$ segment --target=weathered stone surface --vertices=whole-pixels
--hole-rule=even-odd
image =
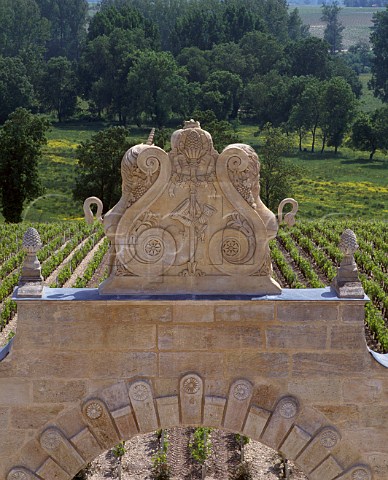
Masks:
[[[120,435],[120,440],[126,440],[130,438],[138,433],[138,429],[135,421],[133,409],[128,405],[112,412],[112,416],[114,420]]]
[[[338,305],[334,304],[320,303],[316,303],[312,304],[307,302],[285,302],[277,306],[277,319],[282,322],[290,322],[299,323],[308,322],[314,324],[321,322],[335,322],[338,318]]]
[[[253,406],[252,406],[248,414],[247,420],[246,420],[243,432],[246,436],[255,440],[259,440],[271,414],[269,411]]]
[[[325,459],[324,462],[319,465],[310,475],[311,480],[331,479],[337,478],[338,475],[343,472],[343,468],[342,468],[334,457],[330,455],[330,456]]]
[[[13,405],[18,404],[27,404],[31,402],[32,398],[32,386],[27,382],[23,379],[14,378],[12,379],[4,378],[0,378],[0,405],[3,404]]]
[[[35,472],[44,480],[68,480],[69,476],[59,465],[50,458]]]
[[[180,424],[179,413],[179,405],[178,396],[174,395],[174,396],[165,397],[161,397],[156,399],[157,406],[160,422],[161,427],[164,428],[174,427]]]
[[[237,380],[231,385],[223,424],[226,429],[236,432],[242,432],[247,412],[253,393],[253,388],[251,383],[242,379],[241,380]]]
[[[318,353],[300,353],[293,355],[293,377],[319,377],[330,376],[330,377],[350,375],[362,375],[368,359],[366,351],[363,355],[355,355],[351,353],[326,353],[322,354]]]
[[[148,383],[144,381],[138,381],[129,385],[129,395],[139,429],[140,432],[145,433],[151,432],[159,428],[155,407],[154,402],[153,393]]]
[[[81,456],[84,458],[85,462],[89,462],[96,458],[101,452],[102,448],[99,444],[96,439],[88,428],[84,428],[83,430],[78,433],[78,434],[71,438],[71,441],[77,449]]]
[[[210,327],[204,326],[200,329],[196,326],[178,325],[180,326],[168,326],[159,328],[159,350],[172,350],[177,351],[186,349],[189,343],[192,350],[202,350],[206,351],[210,350],[215,351],[229,349],[237,345],[242,349],[258,349],[262,345],[260,329],[253,327],[247,327],[243,326],[235,327],[225,327],[221,336],[218,327]]]
[[[294,397],[285,397],[279,400],[262,436],[262,439],[265,444],[277,450],[278,450],[280,446],[296,420],[300,409],[298,400]]]
[[[222,425],[222,421],[226,402],[226,398],[211,396],[205,396],[204,412],[203,425],[210,427],[219,427]]]
[[[8,428],[8,424],[10,415],[10,409],[8,408],[0,407],[0,430],[6,431],[4,430]]]
[[[323,326],[318,326],[305,324],[291,327],[281,326],[277,326],[267,327],[265,331],[266,341],[267,348],[285,350],[326,350],[327,334],[327,328]]]
[[[11,409],[11,427],[18,429],[38,429],[51,419],[57,416],[59,412],[63,410],[63,406],[60,404],[47,404],[36,406],[32,405],[26,406],[16,406]]]
[[[349,350],[348,349],[365,351],[366,347],[366,341],[364,335],[364,326],[361,324],[357,325],[340,325],[331,327],[331,349]]]
[[[83,406],[82,409],[84,419],[100,446],[106,449],[110,448],[120,442],[119,435],[111,415],[104,402],[101,399],[96,398],[88,400]]]
[[[279,353],[254,353],[250,352],[234,352],[226,354],[225,365],[226,369],[231,375],[238,376],[247,375],[251,376],[274,377],[288,377],[289,356],[287,354]]]
[[[67,381],[63,382],[44,380],[33,381],[33,401],[36,403],[60,403],[73,402],[83,398],[86,393],[86,385],[85,381]]]
[[[274,320],[274,304],[270,302],[267,303],[263,302],[255,302],[253,301],[248,303],[248,305],[220,305],[215,307],[215,320],[218,322],[240,322],[257,324]]]
[[[92,359],[91,378],[109,378],[118,379],[129,378],[135,375],[150,376],[155,376],[157,372],[157,355],[152,352],[129,352],[129,353],[110,351],[101,356],[101,353],[94,353],[91,355]]]
[[[336,398],[336,402],[340,402],[342,397],[342,380],[339,378],[332,378],[324,379],[320,378],[316,379],[310,378],[306,383],[306,379],[293,379],[287,383],[289,393],[309,402],[313,405],[325,404],[329,404]]]
[[[184,303],[186,304],[178,303],[173,304],[173,319],[174,323],[209,323],[214,322],[215,318],[213,302],[203,302],[206,304]]]
[[[359,407],[353,404],[339,405],[334,403],[334,398],[331,405],[329,404],[322,406],[322,405],[316,408],[323,413],[328,420],[334,424],[339,428],[346,428],[350,430],[358,427],[360,422],[360,416]]]
[[[181,414],[182,424],[187,425],[200,425],[202,422],[202,411],[203,389],[203,382],[200,376],[193,374],[189,374],[180,379],[180,396]]]
[[[219,353],[212,353],[204,352],[199,355],[195,352],[182,353],[178,352],[172,353],[159,353],[159,375],[165,377],[179,377],[183,372],[192,371],[197,371],[206,376],[217,376],[223,367],[224,362],[223,355]]]
[[[289,434],[281,445],[280,444],[279,450],[285,457],[292,460],[296,459],[303,449],[311,439],[311,435],[305,431],[297,425],[294,425],[291,430]]]
[[[300,465],[304,472],[308,474],[317,468],[321,463],[332,451],[337,445],[341,439],[339,434],[333,427],[325,427],[314,437],[308,445],[296,459],[297,464]]]

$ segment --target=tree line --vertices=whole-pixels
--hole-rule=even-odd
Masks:
[[[242,119],[253,121],[261,128],[268,124],[287,133],[298,132],[300,150],[306,135],[311,136],[311,151],[315,151],[319,135],[319,148],[322,153],[327,146],[340,147],[345,135],[354,123],[352,137],[355,147],[371,151],[371,159],[377,149],[387,148],[388,136],[382,139],[382,125],[387,124],[388,108],[358,117],[358,101],[362,88],[357,73],[370,70],[372,74],[371,86],[376,96],[388,102],[388,87],[386,73],[388,66],[388,9],[375,15],[371,38],[373,56],[368,46],[358,44],[345,53],[341,52],[343,27],[337,18],[340,8],[337,2],[322,7],[322,18],[326,23],[324,39],[311,37],[297,10],[289,10],[286,0],[102,0],[96,13],[90,17],[87,0],[0,0],[0,122],[3,136],[12,130],[10,126],[21,113],[20,107],[39,114],[55,114],[59,122],[76,116],[91,119],[103,118],[125,124],[150,124],[160,127],[168,125],[170,120],[209,112],[215,132],[221,139],[232,122]],[[0,174],[7,171],[6,156],[2,155]],[[8,197],[6,186],[2,185],[3,203]]]

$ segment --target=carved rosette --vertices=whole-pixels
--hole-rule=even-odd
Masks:
[[[15,467],[8,473],[7,480],[32,480],[36,478],[33,474],[22,467]]]
[[[326,448],[329,449],[334,448],[340,440],[340,436],[338,432],[335,429],[331,428],[327,428],[321,432],[319,436],[319,440],[321,445]]]
[[[233,395],[236,400],[240,401],[244,401],[249,398],[252,394],[252,387],[250,383],[246,381],[242,380],[237,382],[236,382],[234,386],[233,387]]]
[[[183,389],[186,393],[191,395],[197,393],[200,389],[200,384],[199,380],[195,377],[194,376],[190,376],[183,381]]]
[[[351,479],[354,480],[371,480],[372,477],[370,471],[365,467],[356,467],[353,471],[351,475]]]
[[[47,450],[48,451],[54,451],[58,449],[61,444],[63,440],[63,437],[59,430],[55,428],[49,428],[43,432],[40,438],[40,443],[43,449]]]
[[[149,398],[149,386],[144,382],[139,382],[132,384],[130,387],[130,394],[131,398],[137,401],[143,402]]]
[[[82,410],[84,415],[88,421],[92,421],[93,422],[98,420],[103,416],[106,409],[105,403],[98,399],[91,399],[84,404]]]
[[[291,397],[287,397],[280,400],[276,408],[281,416],[286,419],[291,419],[295,417],[298,413],[299,411],[299,406],[298,402],[295,398]]]

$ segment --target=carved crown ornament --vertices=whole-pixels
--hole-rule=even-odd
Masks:
[[[95,221],[89,205],[97,204],[97,219],[101,221],[110,241],[109,260],[109,277],[100,285],[99,294],[237,294],[260,295],[281,293],[281,288],[271,276],[272,268],[268,242],[276,236],[284,205],[290,202],[292,209],[283,219],[290,225],[294,224],[298,205],[294,199],[284,199],[279,206],[278,218],[261,202],[259,185],[260,165],[257,154],[250,146],[243,144],[228,145],[220,154],[215,150],[211,135],[200,127],[198,122],[191,120],[172,134],[170,153],[153,145],[152,141],[132,147],[124,154],[121,165],[122,183],[122,197],[112,209],[102,216],[103,204],[97,197],[89,197],[84,204],[85,218],[90,223]]]

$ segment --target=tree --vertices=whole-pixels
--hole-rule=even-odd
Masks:
[[[48,111],[55,110],[57,114],[59,123],[66,117],[74,113],[77,101],[77,82],[75,74],[73,70],[71,62],[64,57],[56,57],[50,59],[45,66],[45,70],[42,76],[40,88],[40,96],[43,104]]]
[[[18,57],[13,58],[9,57],[4,58],[0,56],[0,123],[4,123],[8,116],[18,107],[22,107],[29,108],[35,105],[35,93],[22,60]]]
[[[232,124],[225,120],[218,121],[216,116],[214,112],[210,110],[202,111],[197,110],[193,113],[192,117],[196,120],[200,122],[202,128],[208,131],[212,136],[214,147],[217,151],[221,152],[226,146],[230,144],[237,143],[240,141],[236,133],[233,129]]]
[[[321,39],[314,37],[309,37],[296,42],[291,42],[286,48],[286,55],[289,59],[290,66],[289,71],[289,75],[304,76],[311,75],[323,80],[329,76],[329,57],[328,52],[329,46],[327,42]]]
[[[320,121],[320,125],[322,130],[323,139],[321,153],[324,150],[326,143],[330,146],[334,146],[336,154],[343,140],[344,136],[348,129],[354,117],[355,113],[356,101],[355,96],[347,82],[341,77],[332,77],[326,84],[322,94],[322,112]]]
[[[373,23],[372,32],[370,38],[374,55],[372,59],[372,78],[370,84],[376,97],[378,97],[385,102],[388,102],[388,8],[384,11],[375,13],[373,17]]]
[[[283,155],[290,152],[292,145],[292,141],[290,137],[283,133],[282,129],[273,127],[271,124],[267,123],[262,130],[263,138],[263,142],[260,148],[259,153],[261,164],[260,175],[261,197],[266,206],[272,210],[276,209],[280,201],[286,197],[289,197],[292,193],[292,179],[299,173],[299,169],[288,161],[283,159]]]
[[[334,55],[342,49],[342,33],[345,27],[343,25],[339,20],[339,13],[341,9],[337,0],[335,0],[330,4],[323,3],[322,8],[322,13],[321,20],[327,23],[324,33],[324,38],[330,46],[330,53]]]
[[[202,86],[201,106],[203,110],[213,110],[219,120],[230,118],[236,118],[238,113],[240,96],[242,88],[242,83],[241,79],[238,75],[225,71],[214,71],[208,78],[208,79]]]
[[[376,110],[372,113],[367,114],[362,112],[353,125],[350,141],[352,146],[357,149],[364,151],[368,151],[370,153],[369,158],[372,162],[375,152],[379,149],[386,152],[388,149],[388,106]]]
[[[7,222],[17,223],[21,221],[23,208],[26,201],[31,201],[42,193],[42,189],[38,173],[38,161],[41,155],[42,146],[47,143],[45,134],[49,127],[47,120],[32,114],[23,108],[18,108],[9,117],[0,130],[0,185],[2,213]]]
[[[47,43],[47,55],[49,58],[53,57],[64,56],[71,60],[79,58],[80,47],[86,34],[86,24],[88,9],[88,4],[87,0],[35,0],[40,7],[41,15],[50,22],[50,37]]]
[[[121,179],[120,168],[122,156],[132,145],[128,137],[128,130],[123,127],[112,127],[95,134],[91,139],[81,143],[77,150],[78,156],[78,164],[76,168],[76,183],[73,193],[74,199],[83,201],[89,196],[97,196],[102,200],[105,212],[114,206],[120,198],[121,194]]]

